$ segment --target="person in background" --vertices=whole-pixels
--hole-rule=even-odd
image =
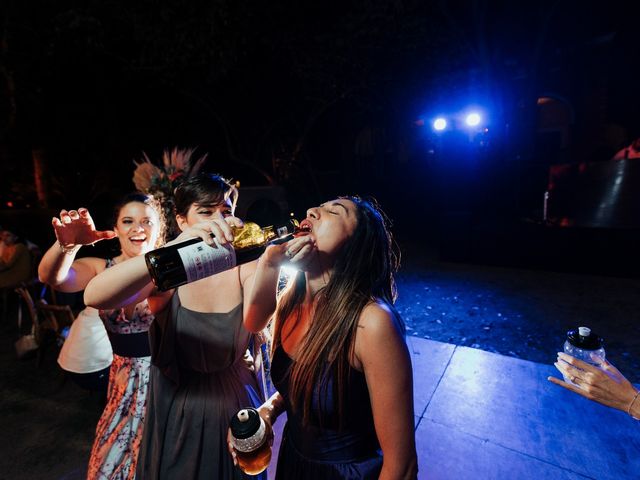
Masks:
[[[122,308],[101,310],[99,314],[109,335],[113,351],[113,360],[110,371],[106,406],[96,428],[96,435],[90,456],[87,479],[134,479],[138,454],[144,423],[149,376],[150,356],[148,329],[154,318],[152,313],[155,302],[161,301],[161,295],[156,296],[152,288],[148,288],[138,297],[124,304]],[[60,212],[59,218],[54,217],[52,223],[57,240],[44,255],[38,269],[40,280],[63,292],[77,292],[83,290],[91,280],[131,258],[140,257],[160,244],[163,232],[159,206],[151,196],[137,192],[128,195],[116,206],[112,231],[97,231],[87,208]],[[119,240],[121,254],[108,260],[94,257],[74,258],[81,246],[115,237]]]
[[[110,366],[113,360],[113,352],[107,332],[97,309],[90,307],[85,307],[76,317],[62,346],[57,360],[59,365],[76,384],[90,391],[107,392]]]
[[[640,137],[638,137],[630,144],[617,152],[611,160],[619,160],[636,159],[640,158]]]
[[[5,230],[0,224],[0,261],[1,261],[6,245],[3,239],[3,235],[4,235]]]
[[[0,258],[0,288],[6,288],[17,287],[23,282],[29,281],[31,277],[31,256],[28,247],[20,239],[17,235],[8,230],[3,230],[0,234],[0,239],[3,246]]]
[[[245,352],[253,340],[251,333],[243,325],[244,303],[256,265],[255,261],[179,287],[168,293],[170,297],[153,311],[156,317],[150,329],[152,363],[147,415],[137,471],[138,479],[236,479],[248,477],[235,467],[226,447],[226,437],[230,419],[240,409],[247,406],[259,406],[264,400],[263,388],[258,379],[258,368],[245,360]],[[210,245],[216,239],[224,245],[233,240],[232,226],[241,226],[242,222],[233,216],[238,191],[220,176],[202,172],[187,179],[176,188],[174,202],[177,223],[182,233],[167,245],[179,243],[192,238],[201,238]],[[133,258],[110,269],[91,281],[85,291],[85,304],[99,308],[116,308],[133,298],[139,298],[154,287],[143,258]],[[252,478],[267,478],[265,473]]]
[[[412,367],[404,336],[404,324],[393,306],[396,296],[394,276],[399,259],[384,215],[375,203],[356,197],[340,197],[309,210],[300,227],[306,233],[282,245],[269,246],[260,259],[246,308],[245,325],[248,330],[258,332],[274,317],[271,376],[277,391],[258,411],[270,427],[280,413],[286,409],[287,418],[276,470],[276,479],[414,479],[418,475],[414,433]],[[276,294],[280,268],[287,265],[300,269],[276,302]]]
[[[576,385],[573,385],[557,378],[549,376],[548,380],[553,383],[589,399],[609,407],[625,412],[636,420],[640,420],[640,390],[636,389],[611,363],[605,360],[599,368],[582,361],[562,352],[558,352],[558,358],[555,367]]]

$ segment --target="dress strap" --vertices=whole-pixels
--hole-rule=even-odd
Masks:
[[[244,297],[243,285],[241,277],[241,265],[237,267],[238,276],[239,288],[240,286],[241,301],[243,301]]]

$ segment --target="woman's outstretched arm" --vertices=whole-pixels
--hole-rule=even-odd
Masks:
[[[150,275],[147,269],[144,256],[128,259],[105,270],[99,275],[94,277],[87,285],[84,292],[84,303],[98,309],[110,309],[119,308],[142,301],[150,296],[154,288]]]
[[[548,377],[548,380],[584,397],[602,404],[625,412],[636,419],[640,419],[640,393],[622,373],[609,362],[605,360],[599,368],[582,361],[560,351],[555,366],[562,374],[572,379],[573,384],[568,383],[554,377]]]

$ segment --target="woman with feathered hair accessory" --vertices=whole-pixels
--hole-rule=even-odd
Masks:
[[[194,162],[192,158],[196,148],[186,149],[180,149],[176,147],[171,150],[165,149],[162,156],[162,165],[158,166],[151,161],[145,152],[143,152],[143,160],[138,162],[134,161],[136,168],[133,175],[133,182],[137,190],[153,195],[161,204],[166,225],[166,237],[169,241],[180,233],[175,218],[174,191],[182,182],[198,173],[207,158],[207,154],[203,155]]]
[[[244,300],[250,289],[257,260],[154,296],[154,321],[150,330],[151,366],[144,431],[140,445],[136,478],[148,480],[181,479],[239,479],[267,480],[266,472],[257,476],[243,475],[226,450],[226,437],[230,419],[239,410],[248,406],[258,406],[264,402],[264,390],[258,339],[243,327]],[[175,219],[182,233],[166,245],[174,245],[192,238],[200,238],[216,249],[215,242],[224,245],[234,240],[233,227],[242,227],[242,221],[234,216],[238,192],[235,186],[219,175],[198,171],[175,188]],[[94,279],[85,290],[85,304],[103,308],[117,308],[155,288],[143,257],[115,266]],[[253,353],[256,363],[247,352],[249,348]]]

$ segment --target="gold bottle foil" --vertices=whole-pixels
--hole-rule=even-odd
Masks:
[[[278,236],[278,232],[275,232],[273,226],[269,226],[262,228],[254,222],[246,222],[243,227],[233,227],[234,239],[232,243],[233,247],[237,250],[262,246]],[[295,227],[298,227],[298,222],[294,218],[291,221]]]
[[[232,243],[235,249],[242,249],[254,247],[262,245],[266,242],[265,233],[261,227],[254,223],[250,222],[246,222],[243,227],[233,227],[234,239]]]

